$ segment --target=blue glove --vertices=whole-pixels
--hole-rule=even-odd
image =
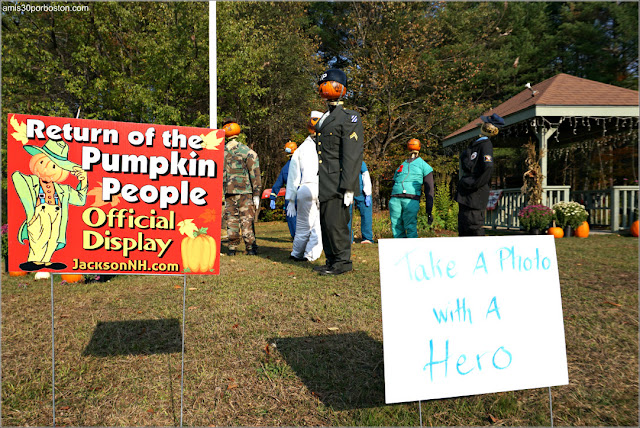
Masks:
[[[365,206],[368,207],[371,205],[372,199],[370,195],[366,195],[368,196],[365,196]]]
[[[276,201],[272,199],[271,201],[270,199],[270,209],[272,210],[276,208]]]

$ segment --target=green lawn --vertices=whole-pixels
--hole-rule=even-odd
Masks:
[[[354,272],[337,277],[321,277],[311,271],[309,264],[289,262],[290,240],[285,222],[256,224],[260,256],[221,257],[221,276],[188,276],[187,287],[184,381],[184,426],[272,425],[419,425],[418,404],[384,405],[382,334],[377,245],[353,244]],[[106,283],[61,284],[59,276],[55,276],[56,425],[167,426],[180,424],[182,290],[183,277],[141,276],[119,276]],[[586,239],[570,238],[556,240],[564,311],[570,385],[552,388],[554,425],[638,426],[638,239],[614,235],[593,235]],[[32,277],[14,278],[2,275],[2,425],[52,425],[51,332],[50,281],[34,281]],[[550,425],[548,388],[422,402],[423,425],[453,426],[470,425],[533,426]]]

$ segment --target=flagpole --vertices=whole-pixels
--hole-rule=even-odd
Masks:
[[[217,14],[216,5],[217,1],[209,1],[209,63],[210,85],[210,129],[216,129],[217,127],[217,58],[217,37],[216,18]]]

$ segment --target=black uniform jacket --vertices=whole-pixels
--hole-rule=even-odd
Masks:
[[[363,126],[357,112],[345,109],[339,104],[333,110],[316,128],[317,132],[316,139],[319,167],[319,201],[324,202],[332,198],[341,197],[345,191],[353,191],[355,197],[360,195],[359,177],[361,165],[363,160]]]
[[[481,137],[469,145],[470,146],[461,152],[460,160],[461,177],[458,184],[457,190],[456,201],[473,209],[484,210],[487,204],[489,196],[489,184],[494,163],[493,158],[493,149],[491,141],[488,137]]]

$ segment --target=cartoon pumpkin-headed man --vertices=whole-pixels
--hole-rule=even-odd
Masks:
[[[69,147],[65,142],[49,140],[41,147],[34,145],[25,145],[24,148],[32,157],[28,166],[33,175],[26,175],[16,170],[12,175],[12,181],[25,211],[26,219],[18,233],[18,240],[22,243],[28,239],[29,249],[27,262],[22,263],[18,266],[25,271],[36,271],[42,269],[62,270],[68,267],[63,263],[51,262],[52,254],[66,245],[66,232],[68,220],[69,205],[82,206],[86,203],[88,185],[87,174],[80,166],[68,160]],[[80,181],[76,188],[61,183],[67,179],[70,173]]]

